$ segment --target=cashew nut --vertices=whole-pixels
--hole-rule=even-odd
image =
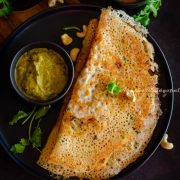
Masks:
[[[63,3],[64,3],[64,0],[49,0],[48,3],[49,7],[52,7],[56,5],[56,2]]]
[[[73,48],[70,52],[70,56],[74,63],[76,61],[78,54],[80,50],[79,48]]]
[[[87,30],[87,26],[85,25],[83,25],[83,31],[82,32],[78,32],[76,33],[77,37],[82,38],[84,38],[86,34]]]
[[[125,92],[127,97],[130,99],[134,102],[136,101],[136,99],[135,94],[133,90],[126,90],[126,92]]]
[[[173,149],[174,146],[173,143],[168,142],[168,134],[165,134],[161,142],[161,147],[165,149],[169,150]]]
[[[72,43],[73,41],[73,39],[67,34],[63,34],[62,36],[61,34],[61,39],[63,44],[66,46]]]

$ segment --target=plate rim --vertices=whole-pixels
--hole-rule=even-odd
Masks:
[[[48,15],[49,14],[54,13],[61,10],[63,11],[75,9],[76,10],[81,9],[79,10],[84,10],[84,11],[88,9],[92,10],[96,12],[100,11],[102,7],[101,6],[86,4],[75,4],[71,5],[64,5],[46,9],[40,12],[29,18],[15,29],[7,38],[3,43],[0,49],[0,54],[8,45],[20,32],[31,24],[38,19]],[[141,159],[137,166],[135,166],[128,172],[126,172],[119,176],[119,173],[110,179],[117,179],[126,177],[132,174],[133,173],[145,164],[151,157],[155,152],[159,146],[164,134],[165,134],[169,126],[171,119],[173,111],[174,101],[174,92],[172,91],[171,93],[169,107],[168,112],[168,116],[167,114],[168,119],[163,127],[162,131],[158,137],[156,137],[156,141],[154,143],[153,147],[150,148],[153,150],[149,151],[144,157],[143,155]],[[42,179],[53,179],[49,176],[48,178],[42,174],[37,172],[25,163],[19,158],[18,158],[12,153],[10,151],[7,144],[6,144],[2,135],[1,130],[0,133],[0,143],[3,148],[6,152],[15,162],[16,163],[27,172],[31,173],[30,174]],[[174,89],[172,75],[168,62],[162,50],[155,39],[151,36],[153,35],[148,34],[148,38],[155,47],[159,52],[162,57],[164,63],[166,67],[166,70],[168,73],[169,78],[168,83],[170,87],[172,90]]]

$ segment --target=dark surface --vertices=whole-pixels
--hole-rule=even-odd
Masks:
[[[39,153],[28,147],[22,155],[18,155],[12,154],[9,150],[12,144],[17,143],[20,137],[27,137],[28,126],[27,125],[23,127],[18,125],[11,127],[6,120],[11,119],[12,116],[20,109],[30,112],[32,108],[27,102],[23,102],[22,99],[13,92],[8,79],[10,65],[13,58],[16,59],[16,57],[29,46],[26,45],[35,41],[41,40],[54,42],[60,44],[58,36],[63,33],[63,28],[69,25],[75,25],[79,27],[83,24],[87,24],[89,20],[95,17],[98,17],[100,13],[100,8],[88,5],[82,5],[72,6],[68,5],[68,6],[53,8],[46,11],[32,18],[16,30],[8,39],[5,43],[2,51],[0,54],[0,71],[0,84],[3,84],[2,90],[0,97],[2,104],[15,104],[8,108],[5,106],[1,107],[0,118],[0,142],[14,160],[23,167],[35,174],[41,177],[48,179],[50,178],[48,172],[37,166],[36,162],[39,156]],[[161,106],[163,113],[161,117],[159,118],[158,123],[152,138],[142,157],[137,160],[112,179],[118,179],[126,176],[144,163],[152,154],[159,144],[167,128],[171,114],[173,94],[169,94],[165,97],[160,96]],[[160,75],[158,87],[161,89],[172,89],[171,77],[168,70],[167,63],[161,51],[151,36],[148,36],[149,41],[153,44],[155,51],[155,60],[159,66],[159,71]],[[43,132],[42,145],[43,147],[55,121],[59,113],[59,104],[54,104],[46,117],[42,121],[41,125]],[[80,45],[74,35],[74,31],[69,31],[69,36],[74,37],[74,41],[70,48],[64,47],[67,52],[72,48]],[[59,22],[60,17],[63,17],[63,21]],[[51,36],[46,33],[52,32]],[[38,36],[36,34],[38,28]],[[17,54],[14,58],[14,56],[18,50]],[[54,49],[54,46],[50,48]],[[60,28],[62,32],[60,33]]]
[[[177,133],[180,131],[180,124],[179,119],[180,115],[178,109],[178,103],[180,103],[180,98],[179,93],[175,93],[175,104],[174,111],[172,119],[171,124],[168,131],[170,138],[174,143],[175,147],[172,151],[167,151],[159,148],[150,160],[142,167],[133,174],[125,179],[129,180],[134,179],[134,180],[143,179],[167,180],[172,179],[179,179],[180,175],[179,174],[180,168],[179,164],[180,156],[180,134]],[[180,63],[180,51],[179,53],[180,45],[180,37],[179,39],[180,25],[178,23],[180,16],[179,7],[180,3],[178,0],[176,3],[172,1],[165,1],[157,19],[152,22],[149,29],[151,33],[155,38],[158,42],[165,54],[167,58],[170,65],[173,76],[174,83],[175,89],[180,87],[179,73]],[[11,179],[15,178],[20,179],[38,179],[28,174],[12,161],[5,153],[1,148],[0,150],[0,179]]]
[[[25,9],[30,8],[42,0],[26,0],[26,3],[24,3],[24,0],[8,0],[11,2],[13,10],[19,11],[23,10],[27,10]]]
[[[113,0],[116,4],[121,6],[127,9],[132,9],[137,8],[143,6],[146,2],[146,0],[141,0],[137,2],[133,3],[124,3],[123,1],[117,0]]]

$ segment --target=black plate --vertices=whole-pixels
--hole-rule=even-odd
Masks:
[[[20,124],[13,127],[9,126],[8,123],[16,112],[21,109],[29,112],[33,107],[18,96],[15,92],[10,83],[9,72],[11,62],[13,57],[17,51],[27,44],[36,41],[51,41],[56,43],[60,43],[60,34],[64,33],[63,28],[64,27],[72,25],[80,27],[84,24],[88,24],[88,21],[93,18],[99,16],[100,12],[100,8],[95,6],[79,5],[75,5],[73,6],[66,6],[49,9],[31,18],[18,28],[7,40],[4,44],[1,52],[0,53],[0,79],[1,89],[0,98],[1,102],[0,119],[0,142],[9,155],[21,166],[30,172],[45,179],[49,179],[50,177],[49,173],[35,164],[40,154],[35,149],[29,148],[21,155],[15,155],[10,152],[9,149],[11,145],[18,142],[21,137],[27,137],[27,126],[23,127]],[[158,146],[163,136],[166,131],[170,121],[173,105],[173,100],[174,96],[173,93],[168,93],[166,97],[163,98],[160,93],[161,106],[163,113],[159,120],[151,141],[148,146],[143,156],[133,163],[112,179],[118,179],[125,176],[139,167],[152,155]],[[160,73],[159,88],[164,89],[171,89],[173,88],[171,75],[167,61],[160,48],[152,37],[149,35],[148,39],[155,46],[155,60],[158,64]],[[42,144],[44,145],[51,130],[57,119],[61,104],[60,102],[53,105],[50,111],[46,117],[41,123],[41,126],[43,130],[43,137]],[[81,40],[76,39],[71,46],[66,48],[67,51],[76,46],[81,46]],[[73,37],[74,32],[73,30],[70,32]]]

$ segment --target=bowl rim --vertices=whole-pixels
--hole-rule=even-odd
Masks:
[[[63,98],[65,95],[69,90],[73,82],[74,76],[74,67],[73,62],[70,56],[64,48],[58,44],[50,41],[36,41],[27,44],[21,48],[17,51],[12,59],[12,61],[10,67],[10,80],[13,87],[15,91],[19,96],[20,97],[29,103],[39,105],[46,105],[55,103]],[[32,99],[24,94],[18,86],[15,79],[15,69],[20,57],[26,52],[35,48],[45,48],[54,50],[56,52],[62,56],[67,66],[68,70],[68,79],[66,85],[62,91],[57,95],[53,98],[44,101]]]

